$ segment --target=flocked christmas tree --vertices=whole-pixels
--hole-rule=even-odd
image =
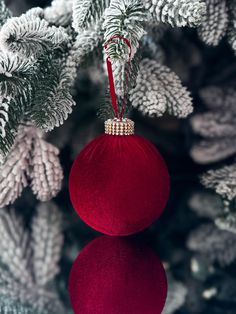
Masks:
[[[200,179],[205,186],[216,191],[220,196],[193,184],[190,199],[186,201],[185,186],[181,192],[181,199],[176,196],[178,189],[173,183],[173,195],[169,207],[174,206],[176,213],[163,218],[164,224],[151,227],[146,233],[152,237],[154,244],[159,243],[160,251],[168,273],[169,291],[164,313],[234,313],[236,306],[235,279],[231,274],[236,258],[236,223],[235,208],[236,166],[233,158],[235,154],[235,83],[229,69],[220,80],[203,78],[212,74],[220,77],[221,72],[206,71],[208,51],[212,54],[217,45],[227,47],[230,68],[235,59],[233,53],[236,49],[236,1],[197,0],[54,0],[46,6],[30,8],[29,1],[23,1],[29,10],[16,17],[5,4],[14,5],[0,0],[0,7],[0,232],[1,236],[0,247],[0,313],[31,313],[70,313],[67,297],[68,269],[84,242],[83,235],[90,238],[95,236],[70,210],[67,193],[67,182],[69,167],[77,152],[93,137],[102,131],[95,113],[103,119],[114,117],[110,101],[107,96],[108,84],[105,67],[105,55],[103,45],[111,36],[123,36],[132,43],[131,65],[127,64],[129,51],[123,41],[116,39],[109,45],[108,54],[112,63],[117,96],[121,100],[127,70],[129,72],[128,95],[126,116],[136,116],[138,128],[159,145],[168,158],[173,182],[179,178],[177,163],[184,163],[183,156],[177,152],[183,150],[183,142],[173,133],[184,132],[189,140],[191,132],[201,136],[191,145],[190,154],[196,162],[204,165],[220,162],[209,167],[205,166],[193,174],[198,183],[198,173],[204,173]],[[187,127],[185,119],[194,111],[190,121],[192,131]],[[176,236],[184,239],[179,247],[175,240]],[[216,70],[223,71],[226,64],[222,63]],[[65,235],[65,243],[62,250],[63,231]],[[56,201],[44,203],[57,196]],[[217,55],[224,58],[224,53],[220,51]],[[31,1],[33,6],[41,4]]]

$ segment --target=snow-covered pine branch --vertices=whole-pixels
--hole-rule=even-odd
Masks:
[[[123,1],[112,0],[109,7],[105,10],[103,27],[105,32],[104,37],[105,42],[114,36],[121,36],[129,40],[132,48],[131,53],[131,59],[132,61],[131,65],[127,65],[128,56],[130,52],[126,43],[120,39],[113,39],[109,44],[106,50],[106,55],[109,56],[112,63],[116,92],[119,96],[123,95],[124,81],[127,87],[127,91],[129,88],[128,83],[131,86],[136,79],[138,67],[137,59],[134,57],[140,45],[140,41],[144,34],[146,33],[144,28],[145,24],[148,20],[148,15],[141,0],[121,0]],[[125,74],[128,70],[129,73],[128,78],[128,82]]]
[[[222,200],[221,200],[220,196],[214,193],[210,193],[210,191],[201,191],[193,193],[191,196],[189,200],[189,205],[190,209],[194,211],[199,217],[209,218],[214,220],[216,217],[223,213],[224,209],[224,205]]]
[[[219,229],[228,231],[233,233],[236,234],[236,213],[233,211],[218,217],[215,221],[215,223]]]
[[[20,93],[25,96],[26,100],[28,98],[27,93],[30,93],[29,87],[33,76],[36,70],[36,63],[33,58],[27,59],[21,56],[12,53],[8,51],[1,51],[0,54],[0,92],[2,96],[16,96]],[[0,35],[1,37],[1,30]]]
[[[8,156],[6,160],[0,167],[0,191],[1,189],[0,198],[0,208],[12,203],[20,196],[23,190],[28,184],[28,179],[30,160],[30,153],[32,145],[32,136],[27,133],[24,129],[20,128],[18,135],[16,138],[14,145]]]
[[[235,127],[236,121],[236,114],[226,110],[219,110],[215,111],[211,111],[201,114],[197,114],[192,118],[191,123],[193,129],[196,133],[205,138],[212,139],[210,138],[232,137],[236,137],[236,131]]]
[[[150,116],[162,116],[166,111],[171,114],[180,118],[185,117],[191,113],[193,109],[192,104],[192,99],[189,92],[187,90],[181,83],[178,77],[167,67],[158,63],[155,60],[145,59],[141,63],[139,72],[135,88],[130,91],[130,97],[133,107],[138,108],[141,112]]]
[[[61,65],[53,60],[50,60],[51,64],[46,75],[44,71],[39,74],[38,89],[35,90],[34,98],[32,102],[32,108],[30,114],[30,120],[33,121],[34,125],[46,131],[51,131],[54,127],[58,127],[63,124],[64,120],[68,119],[68,115],[72,112],[72,108],[75,104],[71,94],[71,88],[72,84],[69,71]],[[45,70],[44,65],[43,66],[43,70]]]
[[[29,234],[25,229],[22,221],[16,214],[12,208],[8,211],[1,209],[0,212],[0,235],[1,239],[0,244],[0,258],[1,262],[5,264],[15,280],[19,281],[19,283],[25,285],[32,286],[33,282],[33,278],[30,272],[30,266],[29,261],[30,255],[28,243],[29,241]]]
[[[63,174],[62,170],[58,156],[60,151],[54,146],[43,139],[43,135],[41,132],[37,132],[37,134],[34,139],[33,146],[31,154],[31,170],[29,175],[31,180],[31,185],[33,192],[39,200],[43,201],[47,201],[56,196],[61,189]]]
[[[218,45],[222,38],[226,35],[228,40],[234,51],[236,51],[236,9],[235,11],[236,4],[236,0],[205,0],[206,4],[207,12],[206,16],[199,27],[199,36],[206,44],[214,46]]]
[[[202,191],[200,192],[195,192],[191,197],[189,201],[189,205],[192,210],[200,217],[202,217],[213,220],[219,229],[224,230],[231,232],[236,233],[236,223],[235,204],[235,200],[230,204],[229,200],[222,199],[219,195],[215,193],[211,193],[207,191]],[[207,186],[208,188],[208,181]]]
[[[198,216],[213,220],[215,224],[219,229],[231,232],[236,234],[236,227],[235,198],[232,192],[235,194],[235,186],[234,182],[231,187],[232,182],[236,181],[236,177],[232,180],[228,179],[227,175],[231,178],[236,176],[231,172],[236,170],[236,166],[229,166],[226,171],[224,168],[224,174],[222,175],[223,172],[222,169],[218,170],[212,170],[208,172],[202,176],[202,183],[208,188],[214,189],[218,194],[208,191],[194,192],[189,201],[189,206]],[[233,198],[232,203],[231,200],[232,196]]]
[[[236,90],[233,86],[221,87],[213,86],[209,86],[205,88],[200,90],[200,95],[203,101],[204,101],[204,105],[210,110],[221,110],[223,107],[227,110],[235,110],[235,104]]]
[[[8,19],[12,17],[12,15],[10,11],[6,6],[4,0],[0,0],[0,30],[1,28]]]
[[[39,200],[45,201],[55,197],[60,190],[63,177],[62,171],[58,155],[58,150],[53,146],[45,141],[42,137],[42,132],[32,127],[21,127],[18,132],[15,143],[6,160],[0,167],[0,207],[2,207],[13,203],[21,194],[24,188],[31,183],[32,189],[34,193]]]
[[[55,204],[51,203],[41,203],[37,208],[36,214],[33,220],[32,229],[32,245],[34,249],[33,260],[33,264],[34,274],[37,285],[42,286],[46,286],[55,276],[59,271],[58,263],[61,255],[61,250],[63,242],[62,229],[62,215]],[[43,241],[41,240],[46,239]]]
[[[6,314],[12,313],[21,314],[64,314],[65,310],[60,301],[57,291],[53,288],[48,286],[49,281],[53,281],[58,270],[58,264],[61,254],[61,250],[63,242],[62,229],[62,216],[56,205],[51,203],[38,206],[36,215],[33,220],[31,226],[31,233],[26,229],[22,221],[16,214],[15,209],[0,209],[0,234],[1,238],[0,249],[0,312]]]
[[[220,230],[213,224],[209,223],[205,223],[199,227],[195,230],[191,232],[187,244],[188,248],[203,255],[211,263],[217,262],[222,267],[226,266],[232,263],[236,258],[236,235],[228,231]]]
[[[105,31],[104,38],[105,42],[114,36],[122,36],[128,39],[131,44],[132,48],[132,57],[135,54],[139,46],[139,41],[145,33],[144,26],[145,22],[147,22],[148,17],[147,13],[144,8],[141,0],[123,0],[119,1],[115,0],[111,0],[110,6],[105,10],[103,27]],[[115,38],[109,45],[107,49],[107,53],[112,60],[119,59],[127,61],[128,53],[129,55],[129,48],[125,42],[121,40]]]
[[[28,60],[20,56],[12,54],[11,52],[5,51],[0,53],[0,162],[9,151],[13,143],[18,126],[24,117],[24,113],[28,108],[27,104],[31,101],[32,93],[31,82],[37,68],[35,63],[32,59]]]
[[[62,28],[58,28],[54,26],[50,26],[46,20],[42,19],[35,15],[25,13],[27,14],[22,15],[19,17],[14,17],[8,20],[3,26],[0,33],[0,42],[3,47],[13,52],[18,52],[27,57],[33,56],[38,57],[63,45],[67,43],[68,37],[66,33]]]
[[[72,11],[73,1],[75,0],[53,0],[50,6],[45,8],[44,13],[44,17],[48,22],[57,26],[67,26],[71,24],[72,16]]]
[[[206,18],[204,19],[199,27],[198,32],[199,30],[199,35],[204,42],[209,45],[215,46],[219,44],[220,40],[225,36],[228,26],[228,9],[227,4],[225,0],[206,0],[207,12]]]
[[[236,130],[235,132],[236,115],[235,102],[236,92],[235,88],[230,87],[224,88],[212,87],[208,87],[202,90],[200,94],[206,106],[210,111],[203,113],[194,115],[191,120],[191,125],[194,132],[203,138],[192,146],[191,153],[192,158],[196,161],[203,164],[219,161],[236,153]]]
[[[84,31],[92,27],[96,24],[100,22],[104,13],[105,9],[109,6],[110,2],[110,0],[73,0],[73,26],[76,31],[76,32],[81,33],[81,31]]]
[[[187,295],[187,288],[180,282],[175,280],[170,272],[171,271],[168,271],[167,276],[168,287],[167,298],[164,309],[162,313],[165,314],[172,314],[176,312],[184,303]]]
[[[112,66],[113,74],[115,85],[115,90],[117,95],[121,97],[123,97],[124,93],[124,88],[125,86],[126,93],[132,88],[135,86],[139,70],[139,66],[140,58],[139,54],[135,54],[133,58],[130,63],[121,62],[121,61],[117,59],[112,61]]]
[[[234,87],[221,88],[212,86],[204,89],[200,92],[200,94],[209,112],[198,114],[192,117],[191,124],[194,132],[202,137],[203,139],[192,147],[191,152],[192,157],[199,163],[206,163],[218,161],[228,157],[236,153],[235,144],[236,146],[236,134],[235,129],[236,119],[235,98],[236,92]],[[206,173],[201,176],[202,184],[207,188],[213,189],[218,194],[222,197],[222,210],[216,215],[211,217],[219,229],[236,233],[235,205],[234,205],[236,194],[236,163],[235,163],[216,169],[207,171]],[[209,204],[203,207],[209,211],[210,206]],[[213,201],[209,202],[213,205]]]
[[[0,150],[2,156],[6,155],[14,142],[14,137],[20,123],[34,122],[35,125],[46,130],[50,130],[57,126],[61,125],[71,111],[74,104],[71,94],[71,89],[74,82],[76,69],[76,61],[69,60],[70,54],[71,38],[64,28],[52,26],[43,18],[43,10],[39,8],[35,8],[30,10],[22,16],[9,19],[4,25],[0,31],[0,41],[4,50],[0,54],[0,91],[4,102],[1,106],[1,112],[0,119],[1,123]],[[4,99],[8,99],[9,104],[7,109]]]
[[[229,18],[229,24],[228,31],[227,36],[228,34],[228,40],[234,51],[235,53],[236,51],[236,11],[235,9],[236,5],[236,1],[234,0],[228,0],[227,2],[228,6]]]
[[[201,0],[170,0],[166,1],[160,0],[143,0],[146,8],[148,10],[152,13],[154,20],[159,23],[165,23],[169,24],[173,27],[177,26],[178,27],[182,27],[187,26],[194,27],[199,26],[203,19],[206,13],[206,4]]]
[[[214,170],[210,170],[205,174],[202,177],[202,182],[205,187],[213,189],[220,195],[225,198],[226,198],[231,201],[232,200],[236,197],[236,163],[233,164],[229,166],[227,166]]]
[[[6,136],[6,126],[9,121],[9,113],[8,115],[10,105],[9,102],[10,99],[8,98],[2,98],[0,102],[0,136],[3,138],[7,137]]]
[[[82,62],[85,57],[95,49],[103,42],[103,32],[102,28],[101,23],[97,23],[99,24],[96,24],[92,27],[86,30],[82,31],[77,35],[76,40],[73,47],[75,59],[78,65]]]

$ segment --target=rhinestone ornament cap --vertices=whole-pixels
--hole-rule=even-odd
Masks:
[[[134,125],[135,125],[133,121],[129,119],[125,118],[121,119],[115,118],[114,119],[110,119],[105,121],[105,134],[114,135],[124,136],[133,135],[134,133]]]

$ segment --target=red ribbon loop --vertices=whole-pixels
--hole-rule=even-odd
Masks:
[[[116,96],[114,79],[112,67],[112,64],[109,57],[109,55],[106,59],[107,68],[109,83],[110,89],[110,93],[113,107],[116,117],[122,120],[123,115],[124,113],[125,105],[126,89],[126,85],[124,81],[124,93],[122,101],[122,106],[121,111],[119,116],[119,111],[117,103],[117,99]],[[109,44],[112,40],[117,38],[122,40],[126,43],[129,48],[129,54],[128,63],[130,67],[132,49],[131,45],[128,39],[122,36],[112,36],[104,45],[104,47],[106,50]],[[128,71],[126,68],[125,75],[125,79],[129,80],[128,79]]]

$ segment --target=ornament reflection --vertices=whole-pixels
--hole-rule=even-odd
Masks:
[[[167,292],[167,283],[165,271],[159,258],[148,246],[138,243],[136,239],[132,238],[128,238],[101,236],[88,244],[81,252],[76,259],[71,270],[69,282],[69,290],[71,303],[74,310],[75,314],[158,314],[162,312],[165,303]]]

